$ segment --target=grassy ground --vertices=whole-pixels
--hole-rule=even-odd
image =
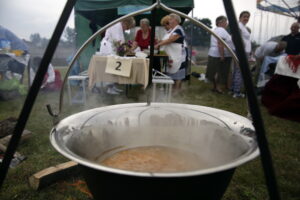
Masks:
[[[68,160],[54,150],[49,141],[49,135],[52,125],[52,119],[47,112],[45,104],[51,104],[54,110],[57,111],[59,97],[57,92],[53,93],[40,93],[36,101],[28,122],[25,128],[33,132],[33,136],[26,142],[18,147],[18,151],[27,156],[27,159],[15,168],[10,169],[4,185],[0,194],[0,200],[38,200],[42,199],[77,200],[86,200],[90,199],[84,183],[80,177],[72,178],[58,182],[41,190],[37,191],[30,188],[28,184],[28,178],[34,173],[47,167],[67,161]],[[261,107],[263,117],[276,172],[280,191],[283,200],[300,200],[300,158],[299,154],[300,146],[300,123],[285,120],[269,115],[263,107]],[[257,159],[237,168],[237,169],[223,199],[226,200],[268,200],[268,195],[261,163],[258,157]],[[195,104],[213,107],[230,111],[245,116],[247,112],[245,99],[235,99],[228,95],[219,95],[210,91],[210,85],[193,78],[192,78],[189,85],[188,81],[184,83],[183,91],[179,94],[174,94],[172,98],[172,102]],[[116,97],[98,94],[90,93],[87,106],[77,105],[69,106],[67,102],[67,95],[65,95],[65,101],[62,114],[62,118],[73,113],[92,108],[113,104],[136,102],[145,102],[150,91],[144,91],[137,86],[133,86],[129,91],[128,96],[122,95]],[[0,103],[0,121],[11,116],[18,117],[20,111],[23,105],[24,97]],[[201,71],[201,68],[195,68],[195,70]]]

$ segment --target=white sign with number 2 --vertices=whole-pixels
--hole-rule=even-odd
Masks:
[[[119,58],[111,56],[107,58],[107,62],[105,72],[106,73],[122,76],[126,77],[130,77],[130,75],[132,64],[132,59],[128,58]]]

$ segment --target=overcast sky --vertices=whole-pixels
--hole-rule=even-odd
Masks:
[[[59,17],[66,2],[66,0],[1,0],[0,7],[0,25],[1,25],[9,29],[21,38],[29,39],[30,34],[34,33],[38,33],[43,37],[49,38],[53,31]],[[295,21],[294,19],[260,11],[256,9],[256,0],[232,0],[237,14],[244,10],[250,11],[251,17],[248,25],[252,30],[253,39],[259,42],[261,42],[275,35],[282,34],[287,34],[290,32],[289,28],[291,23]],[[220,15],[225,15],[225,12],[222,0],[211,0],[207,1],[201,0],[194,0],[195,8],[193,12],[195,17],[202,18],[210,18],[214,25],[215,18]],[[71,15],[68,24],[69,26],[74,27],[74,15]]]

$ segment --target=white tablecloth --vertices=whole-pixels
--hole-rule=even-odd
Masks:
[[[293,72],[286,60],[286,56],[281,56],[283,57],[280,57],[277,63],[275,73],[276,74],[287,76],[295,78],[300,79],[300,66],[299,69],[295,72]]]
[[[132,65],[131,70],[130,77],[127,77],[121,76],[105,73],[105,70],[107,61],[107,57],[105,56],[93,55],[89,64],[88,70],[89,82],[89,89],[92,89],[97,82],[115,82],[121,84],[141,84],[146,88],[148,84],[149,76],[149,59],[143,58],[136,58],[132,57]]]

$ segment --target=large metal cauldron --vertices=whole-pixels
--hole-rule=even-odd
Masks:
[[[110,199],[156,199],[193,199],[214,200],[221,199],[231,179],[236,167],[258,156],[259,152],[254,134],[254,128],[249,120],[238,115],[225,111],[207,107],[183,104],[161,103],[153,103],[149,105],[142,103],[109,106],[93,109],[72,115],[64,119],[51,131],[50,140],[55,149],[66,157],[79,163],[89,188],[95,199],[103,200]],[[151,173],[130,171],[107,167],[94,162],[98,156],[106,152],[116,152],[120,150],[134,147],[158,145],[180,148],[194,153],[207,163],[206,167],[192,171],[165,173]]]

